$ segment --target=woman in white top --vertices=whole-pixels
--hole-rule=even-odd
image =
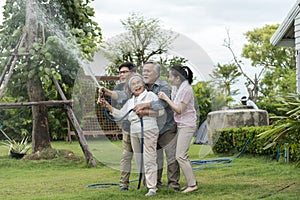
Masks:
[[[125,118],[131,122],[130,131],[131,142],[134,153],[136,157],[138,167],[140,166],[141,158],[140,160],[141,146],[140,148],[141,140],[140,134],[141,130],[140,118],[142,117],[143,121],[144,137],[144,146],[143,144],[144,152],[143,157],[146,183],[148,190],[147,196],[151,196],[156,194],[157,188],[156,186],[157,182],[157,165],[156,160],[157,156],[156,152],[157,142],[159,131],[156,120],[158,116],[164,115],[164,110],[155,111],[149,109],[145,110],[142,110],[138,113],[132,112]],[[128,84],[132,97],[125,103],[123,107],[119,110],[113,107],[104,99],[100,99],[99,102],[106,107],[115,118],[119,118],[123,117],[126,113],[135,107],[135,105],[143,103],[147,103],[158,100],[157,95],[152,92],[148,92],[145,88],[145,84],[142,77],[139,75],[134,75],[128,80]]]
[[[193,135],[194,136],[196,129],[196,113],[194,105],[194,94],[191,85],[193,78],[193,74],[189,67],[185,66],[172,66],[169,72],[169,81],[173,87],[171,96],[172,100],[163,92],[158,93],[158,97],[166,101],[171,107],[174,111],[174,120],[176,121],[178,129],[177,134],[178,134],[177,143],[176,154],[176,158],[184,174],[187,184],[182,191],[185,193],[197,190],[198,188],[189,157],[188,152]]]

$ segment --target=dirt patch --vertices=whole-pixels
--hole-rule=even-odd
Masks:
[[[43,159],[47,160],[57,158],[66,158],[64,159],[79,161],[84,160],[84,158],[79,156],[76,156],[73,152],[68,150],[60,149],[46,148],[48,149],[46,149],[42,151],[38,151],[32,154],[26,155],[22,158],[25,160],[39,160]]]

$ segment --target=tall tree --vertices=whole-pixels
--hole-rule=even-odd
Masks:
[[[255,74],[254,78],[251,78],[248,72],[250,69],[244,70],[249,67],[245,67],[241,60],[236,55],[232,49],[228,31],[228,37],[225,41],[224,46],[228,48],[232,54],[235,63],[243,75],[246,79],[246,86],[248,90],[249,96],[252,100],[256,101],[260,97],[266,99],[271,99],[275,96],[280,95],[284,95],[288,93],[296,91],[296,83],[295,70],[296,66],[295,61],[295,52],[294,48],[288,47],[275,47],[270,43],[270,39],[279,26],[277,25],[265,25],[264,27],[255,29],[247,32],[245,34],[248,43],[244,45],[242,53],[243,57],[251,60],[251,66],[257,69],[262,68],[259,72]]]
[[[129,17],[124,20],[121,20],[121,23],[126,32],[115,37],[107,41],[103,45],[103,50],[108,59],[112,61],[114,64],[118,65],[123,62],[127,61],[135,63],[138,67],[142,65],[151,58],[162,54],[167,52],[167,49],[177,36],[171,31],[164,31],[161,29],[160,20],[153,18],[146,18],[136,13],[132,13]]]
[[[46,105],[37,105],[32,107],[32,116],[33,120],[32,135],[32,148],[34,152],[47,148],[51,147],[50,140],[48,121],[48,114]],[[32,49],[33,45],[38,39],[38,22],[37,18],[38,6],[36,1],[26,0],[26,16],[25,23],[26,43],[25,41],[26,52],[28,52]],[[27,93],[30,101],[35,102],[42,101],[46,100],[41,80],[38,76],[34,76],[26,80],[27,89]],[[29,65],[26,66],[28,70],[35,67],[34,61],[28,56],[26,60]]]
[[[244,77],[245,77],[246,81],[245,85],[247,89],[249,98],[256,102],[257,99],[259,94],[259,82],[263,73],[264,68],[258,74],[256,73],[255,72],[254,78],[251,78],[249,74],[246,71],[248,70],[244,70],[244,65],[242,61],[240,60],[239,59],[233,50],[231,45],[232,45],[231,40],[228,29],[227,31],[227,39],[224,40],[224,44],[223,45],[227,48],[228,48],[231,53],[233,57],[233,61],[236,65]]]
[[[217,88],[214,88],[210,82],[198,81],[200,82],[198,82],[192,86],[195,95],[195,99],[197,103],[199,108],[197,114],[198,115],[197,119],[199,123],[200,124],[201,124],[206,120],[208,112],[219,110],[221,109],[228,104],[227,98],[225,94],[220,92]]]
[[[270,39],[277,29],[279,25],[266,25],[261,28],[257,28],[251,31],[249,31],[245,34],[249,44],[245,44],[243,49],[242,56],[251,60],[252,67],[263,67],[264,71],[264,75],[260,82],[259,91],[263,96],[265,98],[271,98],[275,96],[281,96],[290,93],[296,93],[296,78],[295,49],[290,47],[275,47],[270,43]]]
[[[0,54],[1,62],[0,67],[1,71],[7,74],[4,63],[8,63],[12,55],[17,55],[18,59],[15,63],[13,75],[5,94],[26,101],[36,101],[60,99],[58,93],[53,91],[55,87],[50,77],[54,76],[58,79],[65,90],[67,97],[70,97],[72,87],[78,70],[82,64],[83,59],[92,59],[97,47],[101,40],[101,30],[96,23],[91,19],[94,15],[94,10],[87,5],[92,1],[86,0],[55,0],[51,1],[45,0],[19,0],[15,1],[6,1],[3,14],[4,18],[3,24],[0,27]],[[32,126],[33,152],[41,150],[50,146],[49,135],[48,112],[46,106],[32,106]],[[26,35],[25,45],[15,49],[19,40],[24,35]],[[60,119],[64,112],[61,109],[55,116]],[[59,124],[61,127],[66,125]]]
[[[232,85],[236,83],[238,80],[238,76],[239,78],[242,74],[243,73],[239,72],[238,68],[234,63],[230,64],[226,64],[222,65],[218,63],[216,67],[213,71],[211,75],[212,81],[215,85],[218,88],[228,97],[233,96],[238,94],[239,89],[233,90],[232,89]]]

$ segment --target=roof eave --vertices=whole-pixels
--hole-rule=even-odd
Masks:
[[[288,43],[290,47],[291,42],[293,42],[295,41],[291,39],[287,40],[283,39],[284,35],[288,32],[290,28],[294,28],[293,24],[296,17],[299,14],[300,10],[300,5],[299,7],[300,0],[297,0],[297,1],[293,7],[290,11],[285,19],[281,24],[273,35],[270,40],[271,44],[275,46],[286,46]],[[291,46],[294,46],[294,42],[293,45]]]

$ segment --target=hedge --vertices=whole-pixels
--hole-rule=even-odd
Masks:
[[[270,156],[273,158],[277,157],[278,148],[282,149],[280,150],[280,156],[284,156],[284,150],[286,146],[289,150],[289,160],[293,162],[300,162],[300,140],[294,139],[292,143],[280,142],[276,145],[264,150],[264,147],[268,144],[263,140],[258,138],[257,135],[272,128],[271,126],[256,126],[254,127],[228,128],[221,129],[216,131],[212,136],[213,151],[216,153],[225,154],[234,154],[240,152],[245,144],[248,138],[250,138],[250,140],[244,152],[244,153],[249,154],[256,156],[256,155],[261,156]]]

